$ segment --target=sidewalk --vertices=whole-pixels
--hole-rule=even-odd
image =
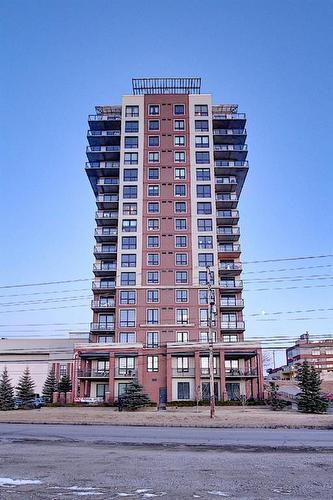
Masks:
[[[135,412],[118,412],[115,408],[101,407],[47,407],[39,410],[18,410],[7,412],[0,412],[0,423],[70,424],[95,425],[119,425],[142,426],[171,427],[207,427],[230,428],[298,428],[333,429],[333,414],[315,415],[303,414],[290,410],[275,413],[268,408],[261,408],[217,407],[216,412],[216,417],[213,421],[209,416],[209,408],[189,408],[169,409],[165,411],[159,411],[148,409]]]

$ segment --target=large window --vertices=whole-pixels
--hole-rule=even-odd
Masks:
[[[212,206],[211,202],[198,202],[197,205],[197,214],[200,215],[208,215],[212,214]]]
[[[159,168],[149,168],[148,171],[148,179],[151,180],[158,180],[159,178]]]
[[[186,266],[188,263],[188,257],[187,253],[176,253],[176,265],[181,266]]]
[[[125,152],[124,155],[124,165],[133,164],[137,165],[138,163],[138,153],[131,153]]]
[[[175,212],[178,213],[186,213],[187,209],[186,206],[186,202],[175,202]]]
[[[175,240],[175,244],[176,248],[183,248],[187,247],[187,236],[176,236]]]
[[[148,185],[148,196],[153,197],[159,196],[160,192],[160,188],[159,185]]]
[[[159,120],[149,120],[148,129],[151,131],[158,131],[159,129]]]
[[[178,230],[186,230],[186,219],[175,219],[175,229]]]
[[[134,290],[121,290],[120,293],[120,304],[136,304],[136,291]]]
[[[201,104],[199,105],[195,105],[195,115],[198,116],[208,116],[208,105],[206,104]]]
[[[158,303],[159,301],[159,290],[155,289],[153,290],[147,290],[147,292],[146,299],[147,303]]]
[[[147,224],[148,230],[159,230],[159,219],[148,219],[148,223]]]
[[[147,371],[150,372],[158,372],[159,368],[158,360],[158,356],[157,355],[153,355],[151,356],[147,356]]]
[[[148,213],[159,213],[160,209],[160,207],[159,202],[148,202],[147,209],[148,209]]]
[[[207,343],[210,341],[209,336],[209,332],[205,331],[199,333],[199,342],[202,343]],[[216,342],[216,332],[213,332],[211,333],[212,337],[212,342]]]
[[[177,289],[176,291],[175,298],[177,303],[184,303],[188,302],[188,290],[184,289]]]
[[[175,120],[174,123],[174,130],[177,131],[183,131],[185,128],[185,121],[183,120]]]
[[[159,254],[157,253],[149,253],[147,259],[147,264],[150,266],[154,266],[159,265]]]
[[[138,147],[138,136],[125,136],[124,143],[125,149],[130,149],[132,148],[137,149]]]
[[[197,152],[195,153],[196,159],[196,163],[199,164],[209,164],[210,161],[209,152]]]
[[[135,285],[136,283],[136,273],[134,272],[121,272],[121,283],[122,287],[124,284],[125,286],[130,285]]]
[[[198,295],[199,293],[199,304],[202,305],[208,305],[209,301],[208,290],[206,289],[202,289],[204,290],[199,290]]]
[[[208,132],[209,128],[208,124],[208,120],[195,120],[195,130],[201,132]]]
[[[125,124],[125,132],[128,133],[138,133],[139,131],[139,122],[137,121],[126,121]]]
[[[135,105],[127,105],[125,109],[125,116],[128,117],[135,117],[139,116],[139,106]],[[132,122],[128,122],[126,123],[130,123]]]
[[[176,323],[179,324],[188,324],[189,322],[189,316],[188,309],[176,309]]]
[[[122,231],[125,232],[136,232],[137,230],[137,220],[135,219],[123,219],[122,224]]]
[[[181,151],[176,151],[174,154],[174,161],[177,163],[184,163],[185,161],[185,152]]]
[[[187,271],[176,271],[176,284],[187,284],[188,280],[188,275]]]
[[[208,309],[200,309],[199,312],[199,322],[200,326],[208,326],[208,316],[209,312]]]
[[[159,282],[159,272],[157,271],[148,271],[147,274],[147,283],[150,284],[158,284]]]
[[[124,203],[123,206],[123,215],[137,215],[137,203]]]
[[[175,196],[186,196],[186,186],[181,184],[176,184],[174,187],[174,192]]]
[[[151,104],[150,106],[149,104],[149,110],[148,108],[149,115],[159,115],[159,105]]]
[[[186,173],[185,168],[175,168],[175,172],[174,177],[176,180],[185,180],[186,176]]]
[[[184,332],[180,331],[182,332],[176,332],[176,342],[180,342],[183,343],[188,342],[188,332]]]
[[[180,373],[189,371],[189,358],[185,356],[181,356],[177,357],[177,372],[181,372]]]
[[[136,334],[133,332],[120,332],[119,335],[119,342],[122,343],[135,343],[136,341]]]
[[[134,327],[136,324],[136,310],[134,309],[124,309],[120,310],[120,326],[123,327]]]
[[[132,375],[134,370],[135,370],[135,357],[129,356],[127,357],[119,357],[118,360],[118,371],[120,375]],[[123,395],[126,391],[127,384],[118,384],[118,396]],[[124,389],[120,387],[126,386]]]
[[[180,136],[176,135],[175,137],[174,135],[174,145],[176,146],[180,146],[184,147],[185,145],[185,136]]]
[[[198,256],[198,265],[201,267],[210,267],[214,265],[213,253],[199,253]]]
[[[198,219],[197,221],[197,225],[198,231],[212,231],[212,219]]]
[[[185,111],[185,106],[182,104],[178,104],[174,105],[174,114],[177,115],[184,115]]]
[[[123,172],[123,178],[124,182],[126,182],[131,181],[129,182],[137,181],[138,179],[138,169],[131,169],[125,168]]]
[[[148,155],[148,162],[151,163],[159,163],[160,159],[160,155],[159,152],[149,152]]]
[[[159,236],[148,236],[147,241],[147,247],[150,248],[158,248],[159,246]]]
[[[148,139],[148,146],[151,147],[159,147],[159,142],[160,144],[159,137],[160,136],[149,136]]]
[[[123,186],[123,198],[126,199],[137,198],[137,186],[125,186],[127,185]]]
[[[122,238],[122,249],[136,249],[137,247],[137,240],[136,236],[125,236],[123,237]]]
[[[147,347],[151,347],[150,348],[159,346],[159,332],[147,332]]]
[[[198,148],[208,148],[209,146],[209,136],[196,136],[195,139],[195,147]]]
[[[209,181],[211,178],[210,173],[210,169],[208,168],[197,168],[196,171],[196,180],[199,181]]]
[[[189,400],[190,398],[190,386],[189,382],[178,382],[177,385],[177,399],[180,400]]]
[[[121,267],[136,267],[136,254],[122,254],[121,257]]]
[[[147,324],[151,325],[154,324],[158,324],[159,322],[159,309],[147,309],[146,313],[147,319]]]
[[[198,198],[210,198],[211,196],[211,186],[207,184],[202,184],[204,185],[197,185],[196,189]]]

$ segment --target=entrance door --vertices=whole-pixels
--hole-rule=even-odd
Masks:
[[[107,384],[96,384],[96,397],[103,398],[103,402],[105,399],[105,393],[109,391],[109,385]]]
[[[165,408],[167,401],[167,388],[159,388],[159,407]]]
[[[239,400],[240,398],[240,384],[238,383],[226,383],[226,390],[228,397],[229,400]]]

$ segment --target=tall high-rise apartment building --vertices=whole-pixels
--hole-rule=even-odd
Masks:
[[[237,105],[212,105],[211,95],[200,94],[200,78],[149,78],[133,80],[133,94],[123,96],[121,105],[96,107],[96,114],[89,116],[89,123],[86,171],[96,198],[95,258],[90,343],[77,346],[75,357],[75,397],[96,397],[112,402],[121,395],[132,378],[137,378],[154,401],[163,404],[167,401],[205,399],[209,398],[208,360],[209,322],[208,272],[211,272],[216,308],[212,329],[214,348],[215,393],[219,400],[236,399],[242,395],[255,398],[261,397],[263,387],[260,345],[245,343],[243,313],[238,200],[248,171],[245,114],[239,113]]]

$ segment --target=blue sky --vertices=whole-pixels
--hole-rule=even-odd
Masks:
[[[332,254],[332,179],[331,156],[332,119],[332,37],[333,3],[329,0],[293,0],[277,2],[261,0],[207,1],[100,1],[72,0],[51,2],[3,0],[0,7],[2,41],[1,48],[2,87],[1,92],[2,143],[1,208],[2,220],[1,283],[10,284],[90,278],[92,265],[94,199],[84,172],[87,118],[97,104],[119,103],[121,95],[131,92],[131,78],[141,76],[202,76],[202,92],[213,93],[215,103],[239,103],[240,111],[247,112],[250,170],[240,205],[243,261]],[[247,336],[297,335],[306,330],[317,333],[332,333],[333,311],[254,317],[256,313],[332,308],[332,287],[323,285],[333,285],[333,257],[300,261],[250,264],[245,266],[244,279],[270,278],[265,288],[290,287],[288,280],[277,284],[271,279],[301,276],[293,285],[298,289],[254,291],[265,286],[252,282],[245,286]],[[75,297],[74,301],[0,305],[0,314],[0,325],[21,325],[1,328],[2,335],[12,332],[28,334],[28,330],[52,332],[58,329],[82,329],[90,320],[89,299],[89,281],[32,288],[1,289],[1,304]],[[61,309],[17,312],[24,309],[65,306]],[[27,327],[23,325],[51,323],[47,326]],[[11,296],[24,293],[41,293],[37,295]],[[308,269],[276,271],[299,267]],[[57,327],[52,323],[65,323]]]

